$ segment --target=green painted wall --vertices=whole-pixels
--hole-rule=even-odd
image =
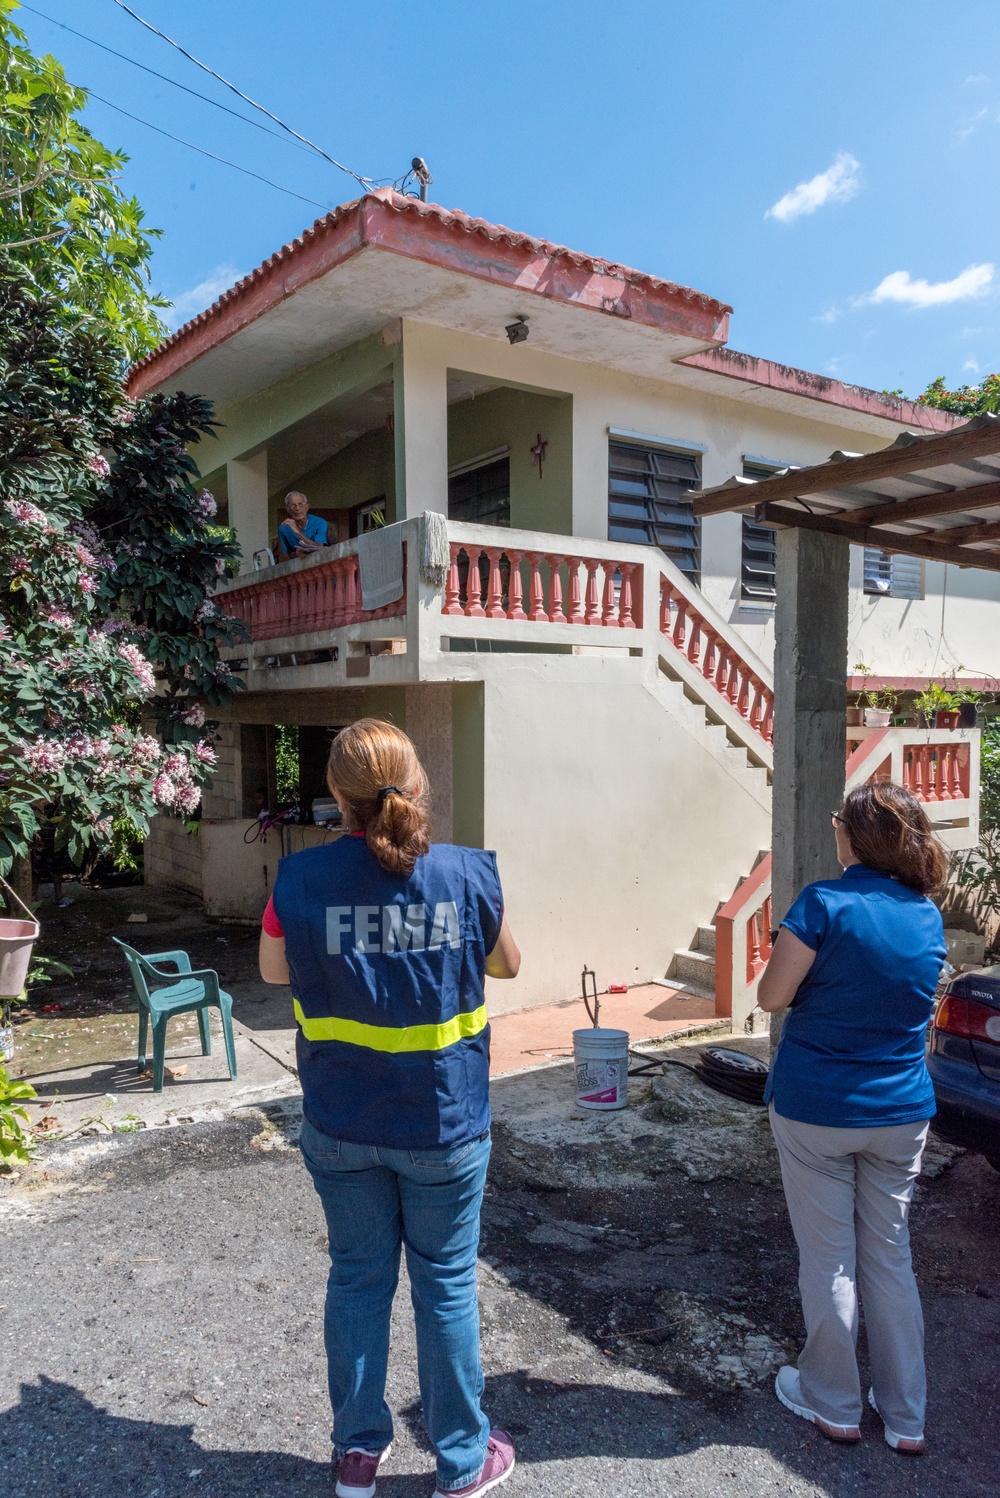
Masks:
[[[382,428],[363,435],[322,464],[297,476],[269,498],[269,529],[276,534],[285,494],[294,488],[303,491],[314,509],[340,509],[367,502],[384,493],[387,497],[387,524],[395,521],[395,447],[393,435]]]
[[[510,449],[511,527],[572,535],[572,397],[552,397],[506,387],[449,406],[448,459],[450,468],[507,444]],[[530,451],[539,433],[549,443],[541,477],[533,464]]]
[[[484,836],[485,758],[485,688],[482,682],[455,684],[452,689],[453,817],[452,841],[457,845],[482,848]]]

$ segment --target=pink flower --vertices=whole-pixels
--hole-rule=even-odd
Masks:
[[[174,752],[165,759],[163,765],[163,771],[173,779],[179,782],[190,780],[190,766],[186,756],[178,752]]]
[[[94,831],[101,837],[106,838],[110,838],[112,834],[112,819],[108,817],[104,817],[95,821],[94,826]]]
[[[92,551],[82,544],[78,544],[74,547],[75,555],[82,566],[92,568],[98,565],[97,560]]]
[[[204,711],[200,704],[194,703],[181,714],[181,722],[186,725],[198,728],[203,727],[206,720]]]
[[[83,759],[92,757],[95,747],[94,742],[85,734],[80,731],[69,736],[65,742],[65,751],[68,759]]]
[[[172,780],[166,774],[159,774],[153,783],[152,792],[154,801],[159,805],[165,808],[173,808],[177,798],[177,788]]]
[[[118,647],[118,655],[130,668],[145,692],[150,693],[155,692],[155,675],[152,665],[142,654],[135,645],[123,641]]]
[[[214,767],[217,762],[217,755],[215,750],[208,741],[202,741],[195,745],[194,752],[196,758],[202,763],[209,766]]]
[[[28,574],[31,570],[31,564],[25,557],[16,557],[11,560],[10,566],[13,572],[20,574]]]
[[[160,744],[153,736],[139,733],[135,738],[132,748],[135,759],[140,765],[151,766],[157,764],[162,756],[162,750]]]
[[[189,814],[195,811],[201,802],[201,792],[198,786],[188,783],[179,788],[176,795],[176,808],[185,813]]]
[[[74,623],[73,617],[64,610],[54,609],[50,609],[45,616],[46,622],[61,628],[68,629],[73,627]]]
[[[197,496],[195,502],[196,510],[201,518],[206,521],[217,516],[217,503],[213,494],[208,489],[203,489]]]
[[[110,466],[105,458],[100,455],[96,455],[88,461],[87,466],[88,470],[97,477],[103,480],[110,476]]]
[[[11,640],[10,631],[4,622],[0,619],[0,642],[5,642]]]
[[[82,592],[86,595],[92,595],[96,593],[98,588],[97,582],[92,573],[80,573],[79,580],[79,585]]]
[[[199,607],[195,614],[195,621],[199,623],[204,623],[219,617],[221,612],[219,608],[213,601],[206,599]]]
[[[226,560],[221,557],[215,558],[215,568],[217,576],[222,576],[226,573],[227,564]]]
[[[26,765],[30,771],[36,774],[56,774],[64,768],[66,761],[66,748],[56,740],[46,739],[39,739],[30,743],[22,740],[19,746]]]
[[[114,419],[120,425],[129,425],[134,419],[134,413],[130,410],[124,407],[119,407],[114,413]]]
[[[5,507],[14,520],[22,524],[28,524],[45,528],[47,524],[46,518],[42,511],[29,501],[21,500],[7,500]]]

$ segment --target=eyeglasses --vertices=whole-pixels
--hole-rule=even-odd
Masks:
[[[841,814],[837,812],[831,812],[831,817],[832,823],[835,827],[844,825],[844,820],[845,820]]]

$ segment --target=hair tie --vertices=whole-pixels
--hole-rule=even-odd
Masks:
[[[392,793],[399,795],[403,794],[399,787],[391,785],[380,788],[375,795],[380,808],[382,806],[387,796]]]

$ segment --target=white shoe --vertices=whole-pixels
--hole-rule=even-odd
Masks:
[[[925,1438],[923,1433],[918,1437],[905,1437],[897,1434],[884,1424],[884,1434],[886,1442],[891,1448],[905,1454],[914,1455],[923,1455],[925,1450]],[[878,1409],[873,1388],[869,1388],[868,1398],[871,1408],[882,1418]]]
[[[794,1414],[814,1424],[828,1439],[844,1443],[857,1443],[861,1438],[859,1425],[841,1425],[828,1422],[804,1404],[799,1373],[797,1369],[787,1365],[779,1369],[775,1382],[775,1392],[780,1402]]]

